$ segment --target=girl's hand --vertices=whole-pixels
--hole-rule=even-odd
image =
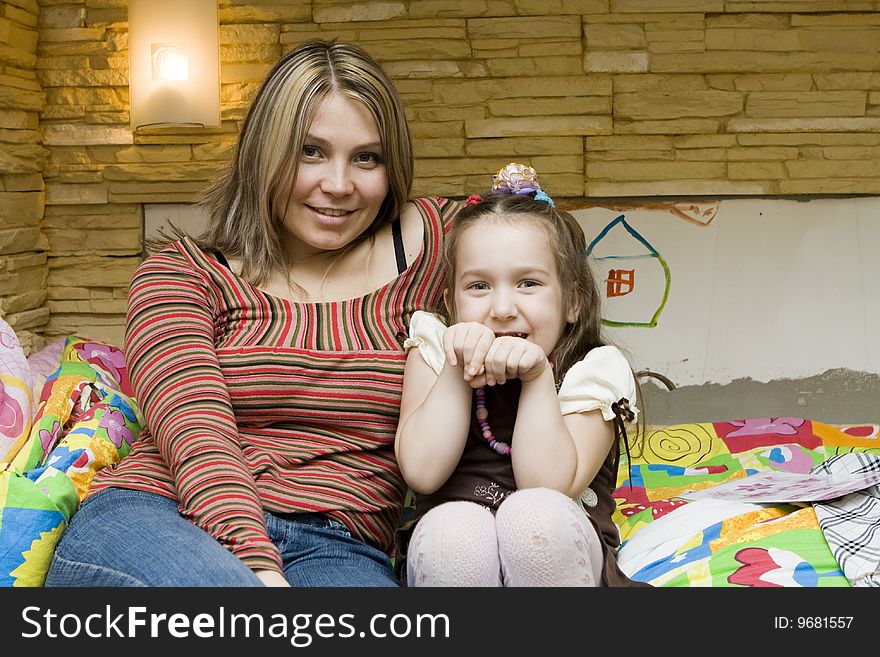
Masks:
[[[524,384],[537,379],[549,366],[548,360],[542,348],[538,345],[522,338],[507,336],[502,336],[494,339],[484,360],[486,385],[504,384],[508,379],[519,378]]]
[[[457,323],[446,329],[443,340],[443,346],[448,365],[452,367],[461,366],[463,370],[464,379],[476,387],[475,383],[483,384],[484,359],[495,339],[494,333],[484,325],[475,322]]]
[[[264,586],[269,587],[290,587],[290,584],[282,574],[273,570],[257,570],[253,573],[262,581]]]

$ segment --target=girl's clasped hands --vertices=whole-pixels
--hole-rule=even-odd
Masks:
[[[491,329],[477,322],[462,322],[451,326],[444,333],[443,346],[446,357],[446,364],[450,367],[460,367],[463,371],[463,378],[473,388],[504,384],[510,379],[520,379],[524,384],[536,379],[549,367],[549,361],[541,346],[516,335],[496,335]]]

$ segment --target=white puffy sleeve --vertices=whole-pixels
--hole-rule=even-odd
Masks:
[[[438,315],[423,311],[414,311],[410,323],[409,336],[405,341],[403,346],[406,351],[414,347],[418,349],[420,354],[424,360],[439,377],[445,361],[445,354],[443,350],[443,336],[447,328]]]
[[[636,386],[631,367],[621,352],[615,346],[602,346],[591,350],[583,359],[571,367],[565,376],[559,391],[560,406],[563,415],[601,409],[603,417],[606,421],[614,418],[615,414],[610,406],[623,398],[629,402],[629,407],[636,419],[638,412],[636,405]]]

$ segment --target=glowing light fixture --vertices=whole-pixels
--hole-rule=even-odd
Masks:
[[[152,80],[188,80],[188,60],[186,54],[186,44],[178,43],[170,44],[151,44],[152,56]]]
[[[129,28],[131,126],[133,130],[147,126],[176,125],[220,126],[219,48],[217,0],[128,0]]]

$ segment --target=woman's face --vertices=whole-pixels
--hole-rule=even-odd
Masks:
[[[344,95],[333,93],[322,101],[308,130],[300,156],[298,173],[282,219],[289,236],[288,245],[295,255],[302,257],[325,251],[334,251],[351,243],[372,224],[389,190],[389,184],[378,126],[366,107]],[[287,189],[282,189],[282,199],[287,195]]]

